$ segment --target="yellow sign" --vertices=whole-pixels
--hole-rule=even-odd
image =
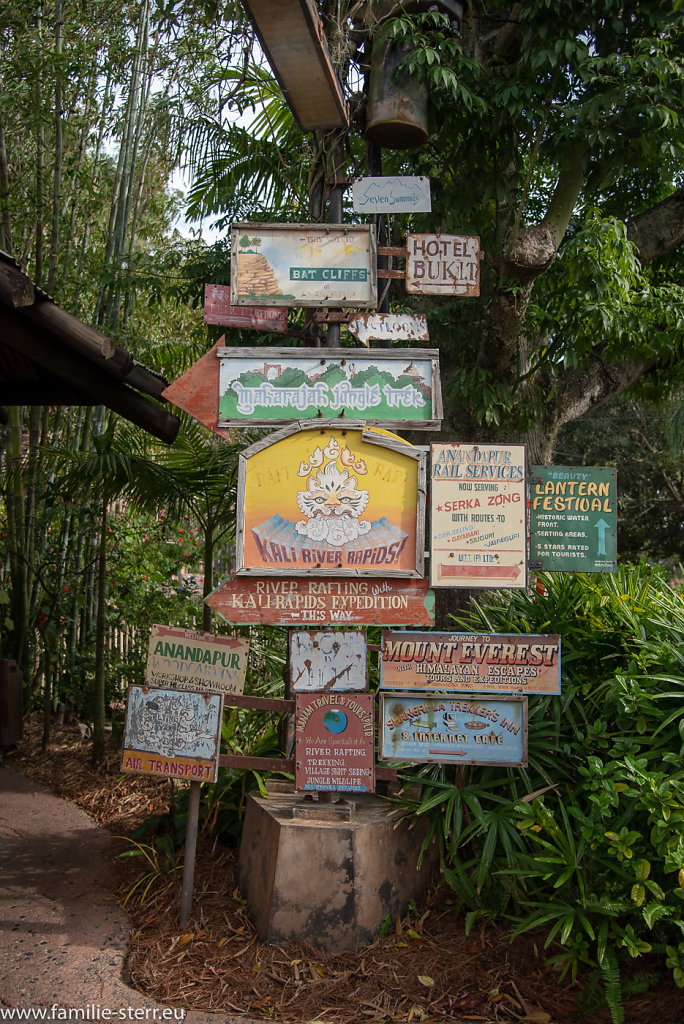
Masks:
[[[423,577],[423,536],[425,477],[425,455],[386,430],[340,429],[336,422],[325,421],[317,428],[288,427],[251,447],[241,455],[237,502],[244,510],[237,538],[237,574],[315,574]]]

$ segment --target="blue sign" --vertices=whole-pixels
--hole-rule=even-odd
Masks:
[[[407,695],[403,693],[386,692],[380,694],[380,760],[392,761],[521,766],[527,765],[527,698],[522,696],[490,697],[446,695],[438,696],[427,693]]]

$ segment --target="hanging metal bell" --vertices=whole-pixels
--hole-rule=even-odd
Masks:
[[[409,47],[389,40],[377,49],[372,56],[368,100],[367,121],[365,138],[383,148],[403,150],[417,148],[428,139],[428,86],[404,72],[395,78],[395,70],[408,59]]]

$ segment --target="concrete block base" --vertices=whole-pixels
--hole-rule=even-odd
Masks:
[[[250,795],[246,810],[239,864],[240,888],[261,941],[273,944],[304,940],[324,951],[356,950],[373,939],[387,914],[393,919],[405,912],[411,899],[420,900],[429,885],[437,857],[426,855],[420,869],[416,866],[422,835],[390,817],[388,802],[372,795],[354,794],[348,821],[334,815],[335,804],[313,804],[294,792],[272,792],[267,799]]]

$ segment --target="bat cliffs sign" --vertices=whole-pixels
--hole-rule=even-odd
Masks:
[[[300,575],[307,571],[318,576],[398,576],[423,578],[425,454],[384,430],[341,429],[336,421],[322,421],[315,429],[301,423],[285,428],[245,450],[240,457],[237,506],[244,509],[237,534],[237,575]]]

